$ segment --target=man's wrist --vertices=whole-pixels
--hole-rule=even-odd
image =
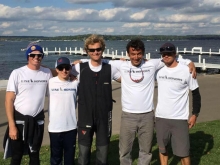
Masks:
[[[199,115],[199,113],[193,113],[192,115],[196,116],[197,118]]]

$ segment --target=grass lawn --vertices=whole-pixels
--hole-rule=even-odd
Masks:
[[[191,165],[220,165],[220,121],[212,121],[210,122],[198,123],[195,127],[190,130],[191,152]],[[119,151],[118,145],[119,139],[118,135],[112,136],[109,151],[109,165],[119,165],[119,158],[118,149]],[[49,146],[42,146],[40,156],[41,161],[41,165],[49,165],[50,155],[50,150]],[[151,165],[159,165],[158,148],[156,142],[156,138],[154,134],[153,146],[152,151],[153,156],[152,160]],[[133,150],[132,154],[133,160],[133,164],[136,165],[138,156],[138,140],[136,139],[133,146]],[[180,164],[178,158],[172,155],[172,150],[170,149],[169,165],[175,165]],[[4,160],[0,158],[0,165],[9,165],[10,159]],[[28,165],[28,157],[24,156],[22,161],[22,165]],[[92,162],[94,162],[95,154],[95,148],[93,143],[92,152]],[[77,161],[78,149],[76,149],[76,163]],[[0,153],[0,157],[3,158],[3,153]],[[90,163],[93,164],[95,163]]]

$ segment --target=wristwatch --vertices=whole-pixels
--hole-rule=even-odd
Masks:
[[[191,115],[195,115],[197,118],[199,115],[199,113],[194,113]]]

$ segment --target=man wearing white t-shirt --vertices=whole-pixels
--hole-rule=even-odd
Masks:
[[[61,57],[56,60],[55,68],[58,75],[50,79],[48,87],[49,88],[48,92],[49,96],[49,122],[48,129],[50,137],[50,145],[51,151],[50,164],[55,165],[62,164],[64,156],[64,164],[74,165],[76,138],[77,132],[77,128],[76,111],[75,113],[76,106],[77,90],[78,84],[78,80],[69,80],[69,77],[71,69],[71,64],[69,59],[65,57]]]
[[[30,165],[40,165],[39,156],[39,152],[41,145],[43,137],[44,127],[44,110],[43,112],[45,96],[49,79],[52,77],[50,70],[46,68],[40,66],[44,55],[42,48],[38,45],[33,45],[28,48],[26,52],[26,56],[28,64],[20,68],[13,70],[9,78],[7,87],[6,92],[5,104],[6,112],[8,120],[8,131],[5,140],[7,140],[5,144],[5,157],[10,156],[12,157],[11,162],[12,165],[20,165],[22,157],[25,151],[24,148],[26,149],[29,155],[30,159]],[[10,144],[11,156],[9,152],[8,154]]]
[[[106,63],[102,63],[101,58],[102,58],[102,54],[105,48],[105,43],[102,37],[95,35],[90,35],[85,41],[85,45],[84,47],[90,59],[87,63],[79,63],[74,66],[74,71],[80,81],[79,85],[78,98],[78,141],[79,151],[78,164],[83,165],[89,165],[90,163],[91,147],[94,133],[96,133],[96,165],[107,165],[108,146],[110,139],[111,135],[112,109],[112,84],[111,86],[112,79],[120,78],[117,75],[118,72],[117,69]]]
[[[176,50],[175,46],[171,43],[166,43],[160,47],[160,52],[162,55],[163,60],[166,66],[159,70],[157,74],[158,90],[158,101],[156,111],[156,125],[157,141],[159,148],[159,152],[161,165],[168,165],[168,159],[167,146],[171,140],[173,154],[181,158],[181,165],[190,165],[190,160],[189,153],[190,147],[189,134],[188,129],[194,126],[197,118],[200,111],[201,103],[201,98],[198,83],[196,79],[192,78],[192,76],[189,72],[187,66],[181,64],[176,61]],[[189,88],[192,92],[193,102],[193,108],[192,115],[188,121],[189,113]]]

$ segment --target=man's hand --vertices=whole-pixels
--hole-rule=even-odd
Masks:
[[[196,72],[196,68],[193,62],[190,62],[188,66],[189,68],[190,73],[192,73],[192,77],[195,78],[196,78],[197,74]]]
[[[18,131],[16,126],[12,126],[10,127],[9,125],[9,137],[13,140],[17,140],[18,138]]]
[[[69,80],[72,81],[78,80],[77,79],[77,77],[75,75],[71,74],[69,76]]]
[[[193,128],[191,127],[195,126],[197,117],[194,115],[192,115],[189,120],[189,122],[188,120],[189,128]]]

